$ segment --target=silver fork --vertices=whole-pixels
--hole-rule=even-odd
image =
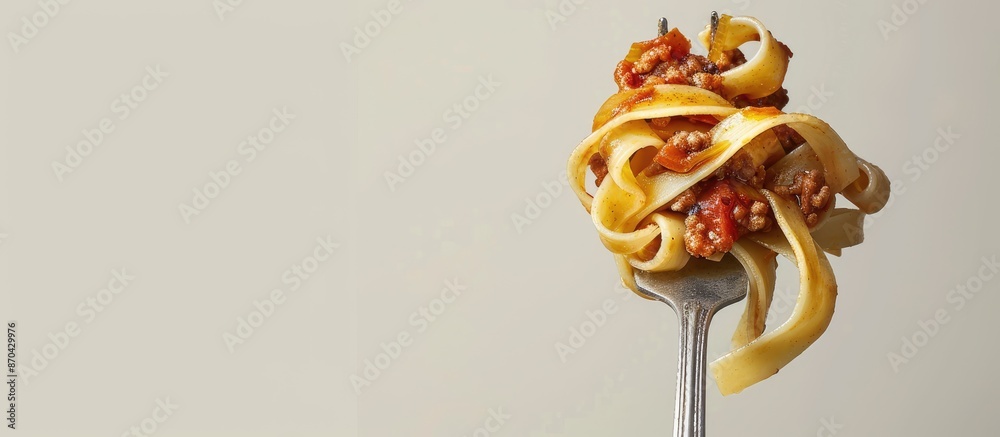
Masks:
[[[679,321],[679,356],[675,410],[674,437],[705,437],[705,406],[708,328],[712,318],[717,311],[744,298],[749,290],[749,280],[743,267],[733,256],[727,255],[719,262],[692,258],[681,271],[653,273],[636,270],[635,277],[639,292],[653,299],[665,302],[674,309]],[[661,18],[658,22],[658,36],[664,36],[669,30],[667,18]],[[711,18],[711,29],[713,40],[718,23],[718,14],[713,11]]]
[[[731,255],[726,255],[720,263],[693,257],[681,271],[653,273],[636,270],[635,277],[639,292],[653,299],[665,302],[674,309],[679,321],[679,356],[675,413],[674,437],[703,437],[705,433],[705,414],[706,368],[708,330],[711,319],[718,310],[743,299],[749,288],[749,279],[742,265]]]

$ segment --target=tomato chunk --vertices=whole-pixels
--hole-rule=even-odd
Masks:
[[[749,231],[745,225],[747,213],[752,210],[755,202],[759,202],[763,197],[753,188],[733,179],[725,179],[708,183],[697,197],[694,207],[690,210],[686,225],[685,245],[689,252],[697,256],[706,257],[730,251],[736,240]],[[742,217],[737,217],[736,208],[742,209]]]

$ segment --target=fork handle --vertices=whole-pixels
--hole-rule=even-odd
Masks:
[[[680,349],[678,370],[674,437],[705,437],[705,402],[706,382],[707,334],[713,311],[696,301],[684,302],[679,312],[679,339]]]

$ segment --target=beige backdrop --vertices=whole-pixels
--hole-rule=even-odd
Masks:
[[[810,2],[742,0],[704,2],[568,0],[461,1],[457,0],[366,0],[350,6],[318,1],[198,0],[139,2],[120,0],[17,0],[0,5],[2,100],[0,164],[0,322],[18,322],[18,434],[28,436],[147,435],[345,436],[571,436],[670,435],[677,347],[675,319],[668,307],[634,298],[617,284],[616,271],[583,210],[562,181],[567,155],[588,132],[593,113],[615,89],[611,72],[633,41],[653,37],[660,15],[691,36],[705,24],[711,10],[757,16],[795,52],[786,82],[793,110],[812,112],[831,123],[858,154],[880,165],[897,185],[893,203],[867,223],[867,242],[832,261],[841,287],[837,315],[825,336],[778,375],[735,396],[723,398],[709,381],[708,434],[777,436],[992,435],[996,392],[997,295],[996,162],[1000,155],[990,135],[1000,61],[990,44],[996,6],[968,1],[905,0]],[[782,267],[771,327],[789,315],[797,287],[795,270],[785,262]],[[712,358],[723,354],[739,310],[732,307],[716,317],[709,348]]]

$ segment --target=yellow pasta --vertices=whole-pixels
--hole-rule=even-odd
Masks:
[[[868,214],[879,211],[888,199],[889,181],[878,167],[857,157],[827,123],[811,115],[781,112],[788,96],[782,85],[792,52],[754,18],[722,16],[716,28],[707,27],[699,36],[709,56],[690,54],[690,42],[676,29],[653,40],[636,43],[614,73],[619,90],[602,105],[594,119],[593,132],[576,147],[568,161],[569,183],[591,218],[602,242],[614,255],[623,283],[635,290],[633,270],[662,271],[681,270],[693,255],[717,260],[730,251],[743,264],[752,280],[746,308],[733,339],[733,351],[709,365],[723,394],[736,393],[772,375],[805,350],[825,331],[833,314],[837,285],[825,253],[840,255],[842,249],[862,242],[857,224]],[[800,290],[795,309],[787,322],[766,334],[764,324],[774,288],[777,253],[791,260],[800,271]],[[738,49],[749,41],[760,41],[757,52],[748,57]],[[858,209],[835,208],[835,195],[840,194]],[[589,192],[586,181],[588,166],[597,177],[597,189]]]

